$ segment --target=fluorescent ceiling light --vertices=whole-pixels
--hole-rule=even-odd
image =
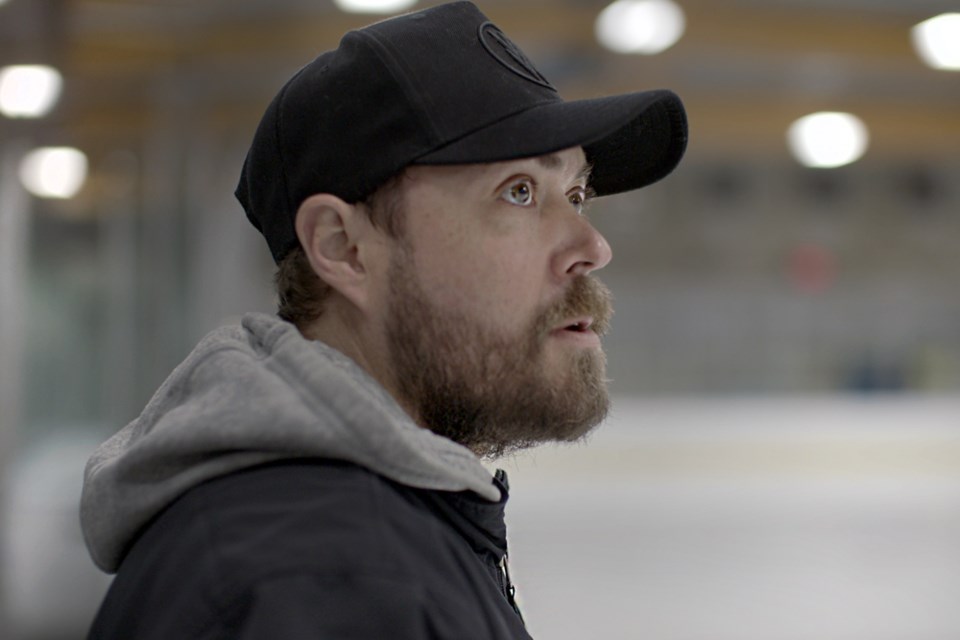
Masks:
[[[87,158],[81,151],[68,147],[47,147],[34,150],[27,154],[21,162],[19,175],[23,186],[31,193],[39,197],[65,199],[73,197],[84,184],[87,173]]]
[[[861,120],[852,114],[839,112],[820,112],[801,117],[790,126],[787,135],[788,146],[797,160],[806,167],[829,168],[842,166],[858,160],[865,152],[869,138],[867,128]]]
[[[911,30],[911,38],[915,49],[925,64],[933,68],[944,70],[960,71],[960,13],[945,13],[926,20],[914,26]]]
[[[595,24],[595,33],[598,40],[604,47],[618,53],[633,53],[650,55],[662,52],[677,42],[685,31],[685,19],[682,9],[670,0],[617,0],[600,13]]]
[[[345,12],[356,13],[388,14],[401,12],[411,8],[417,3],[417,0],[335,0],[336,6]]]
[[[42,65],[17,65],[0,68],[0,113],[10,118],[39,118],[50,112],[59,97],[62,84],[62,77],[56,69]]]

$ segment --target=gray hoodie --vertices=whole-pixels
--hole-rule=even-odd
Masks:
[[[416,425],[385,390],[349,358],[322,343],[304,339],[293,325],[266,314],[247,314],[240,325],[223,327],[207,335],[161,386],[140,416],[100,446],[87,463],[80,509],[82,530],[93,561],[103,570],[114,573],[140,529],[186,490],[209,479],[266,462],[299,457],[324,457],[353,462],[390,479],[412,487],[451,491],[471,490],[493,502],[501,499],[491,474],[471,451]]]

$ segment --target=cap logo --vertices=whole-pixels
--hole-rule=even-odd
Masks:
[[[481,43],[490,55],[509,71],[529,81],[554,91],[557,91],[534,66],[527,56],[495,25],[488,21],[480,25],[478,32],[478,36]]]

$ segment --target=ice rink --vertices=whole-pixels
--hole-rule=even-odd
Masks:
[[[513,492],[508,512],[513,572],[534,637],[551,639],[666,640],[955,640],[960,631],[960,398],[877,397],[873,398],[829,398],[620,401],[613,419],[585,446],[529,454],[508,465]]]

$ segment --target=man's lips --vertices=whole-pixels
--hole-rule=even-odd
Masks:
[[[593,324],[593,318],[589,316],[582,316],[584,317],[573,318],[566,320],[562,323],[553,329],[554,332],[559,331],[588,332],[588,331],[593,332],[591,328]]]
[[[596,347],[600,347],[600,337],[606,334],[609,328],[609,322],[612,311],[609,291],[598,281],[588,276],[577,276],[563,296],[547,308],[537,319],[536,331],[540,336],[563,340],[570,343]]]
[[[592,328],[594,318],[588,317],[570,319],[557,326],[550,332],[550,336],[556,338],[571,342],[582,346],[591,347],[599,347],[601,343],[598,335]]]

